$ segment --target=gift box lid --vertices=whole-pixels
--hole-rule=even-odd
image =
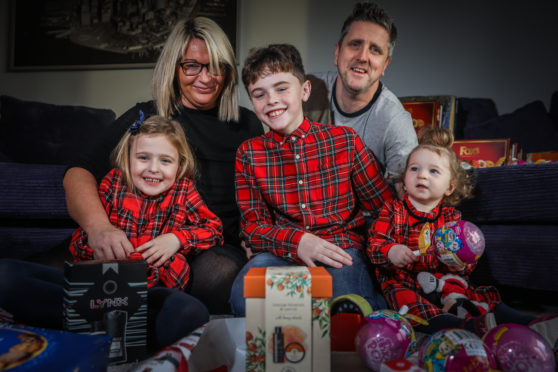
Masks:
[[[244,297],[249,298],[265,298],[266,291],[265,287],[266,267],[259,267],[255,268],[251,268],[244,277]],[[332,279],[330,274],[326,271],[324,267],[318,266],[320,267],[308,267],[311,276],[312,284],[312,297],[319,298],[328,297],[332,297]]]

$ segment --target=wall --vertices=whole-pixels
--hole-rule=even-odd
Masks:
[[[453,94],[458,96],[494,98],[500,113],[509,112],[531,101],[541,99],[548,107],[551,93],[558,89],[558,50],[557,46],[558,24],[555,20],[558,10],[558,2],[551,0],[518,1],[510,0],[471,0],[466,2],[434,0],[377,0],[393,16],[399,29],[399,39],[392,62],[383,81],[398,95]],[[333,69],[333,48],[343,21],[357,0],[338,0],[239,0],[239,62],[243,61],[249,48],[273,42],[290,42],[298,47],[304,59],[307,71],[321,71]],[[9,94],[19,98],[62,104],[73,104],[111,108],[119,114],[138,101],[150,98],[151,69],[80,71],[22,72],[7,72],[9,15],[8,0],[0,0],[0,94]],[[250,105],[241,87],[241,104]]]

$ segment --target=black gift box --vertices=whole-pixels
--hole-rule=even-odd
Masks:
[[[146,355],[147,333],[147,263],[143,261],[133,261],[115,260],[113,261],[85,261],[74,263],[65,262],[64,329],[73,332],[95,334],[105,334],[113,337],[109,357],[109,364],[116,364],[140,360]]]

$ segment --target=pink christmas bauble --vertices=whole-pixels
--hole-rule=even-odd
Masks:
[[[461,265],[476,263],[484,252],[485,246],[485,240],[482,231],[473,223],[461,220],[460,221],[450,222],[447,223],[436,231],[433,238],[435,247],[434,252],[440,261],[447,265]]]
[[[419,362],[420,366],[430,372],[461,371],[487,371],[491,369],[495,369],[497,365],[495,358],[480,338],[471,332],[461,329],[444,329],[429,336],[422,345],[419,352]]]
[[[507,372],[521,372],[525,371],[550,372],[555,370],[555,358],[551,347],[542,336],[535,331],[526,326],[517,324],[508,323],[499,325],[487,332],[483,337],[484,342],[494,355],[499,365],[500,369]]]
[[[383,309],[375,311],[364,318],[359,327],[355,339],[355,343],[356,349],[361,359],[367,367],[375,371],[379,371],[382,363],[384,362],[407,357],[414,351],[416,343],[415,333],[409,321],[402,315],[392,310]]]

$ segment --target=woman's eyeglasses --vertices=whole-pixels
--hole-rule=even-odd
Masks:
[[[198,62],[188,61],[184,61],[182,62],[178,62],[178,64],[182,69],[183,73],[187,76],[195,76],[201,73],[202,69],[205,67],[209,75],[216,76],[221,76],[225,75],[226,71],[225,65],[220,63],[218,69],[211,72],[209,63],[203,64]]]

